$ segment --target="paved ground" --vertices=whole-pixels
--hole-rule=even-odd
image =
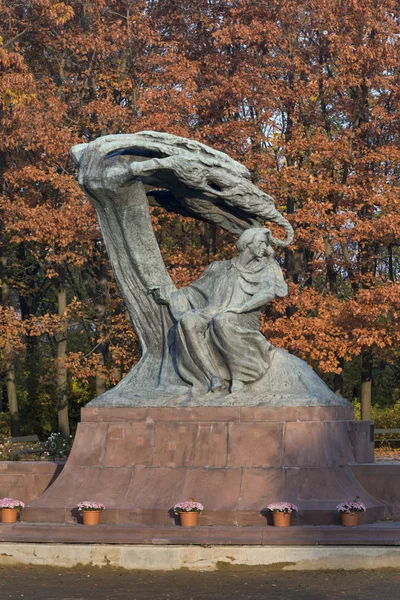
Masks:
[[[394,600],[399,599],[400,581],[400,570],[356,571],[334,571],[294,572],[251,570],[226,570],[217,572],[203,573],[182,571],[172,572],[129,571],[110,569],[90,569],[84,568],[67,570],[36,567],[0,567],[0,600],[16,599],[33,600],[213,600]]]

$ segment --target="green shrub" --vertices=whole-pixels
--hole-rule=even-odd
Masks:
[[[378,429],[395,429],[400,428],[400,402],[392,406],[382,407],[372,406],[372,418],[375,422],[375,427]],[[361,413],[360,402],[354,403],[355,415],[355,419],[361,419]]]

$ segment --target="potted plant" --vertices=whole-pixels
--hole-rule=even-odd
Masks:
[[[83,525],[99,525],[100,515],[101,511],[105,509],[104,504],[98,502],[88,501],[84,501],[78,504],[78,510],[82,513],[83,521]]]
[[[272,503],[267,506],[267,509],[273,513],[273,518],[274,526],[283,527],[290,525],[291,515],[292,511],[298,511],[298,507],[294,504],[285,502],[278,502],[276,503]]]
[[[359,523],[359,514],[366,511],[366,507],[363,503],[358,501],[358,495],[354,501],[348,501],[339,503],[336,507],[336,510],[340,513],[343,526],[357,526]]]
[[[191,497],[188,501],[176,503],[174,507],[174,512],[180,516],[181,526],[188,527],[192,527],[197,525],[198,515],[205,509],[201,503],[195,501]]]
[[[15,523],[19,512],[25,505],[23,502],[17,499],[9,498],[0,498],[1,520],[4,523]]]

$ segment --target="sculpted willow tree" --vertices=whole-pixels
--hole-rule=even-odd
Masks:
[[[72,148],[71,154],[79,170],[79,183],[94,205],[116,278],[142,348],[142,359],[118,385],[92,402],[95,406],[182,405],[204,404],[241,405],[340,405],[347,402],[335,396],[303,361],[268,344],[259,331],[259,313],[264,304],[287,295],[287,287],[271,246],[288,246],[293,239],[293,228],[276,209],[272,198],[252,184],[248,170],[224,154],[205,145],[185,138],[150,131],[129,135],[106,136]],[[166,209],[213,223],[233,233],[242,232],[236,245],[240,255],[229,261],[212,263],[198,280],[182,290],[176,289],[165,268],[152,227],[145,185],[150,197]],[[284,240],[274,237],[269,229],[263,229],[257,219],[270,221],[284,228],[287,234]]]

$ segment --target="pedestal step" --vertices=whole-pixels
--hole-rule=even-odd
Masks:
[[[398,546],[400,535],[400,522],[391,523],[385,522],[372,525],[361,525],[357,527],[349,528],[338,526],[293,526],[286,528],[277,528],[272,526],[254,527],[210,527],[201,525],[195,528],[183,528],[179,526],[169,526],[165,527],[155,526],[113,525],[102,524],[94,527],[90,527],[78,524],[58,525],[51,523],[18,523],[14,525],[0,524],[0,542],[57,543],[105,544],[200,545],[286,545],[290,546],[303,545],[365,545],[369,546],[386,545]]]

